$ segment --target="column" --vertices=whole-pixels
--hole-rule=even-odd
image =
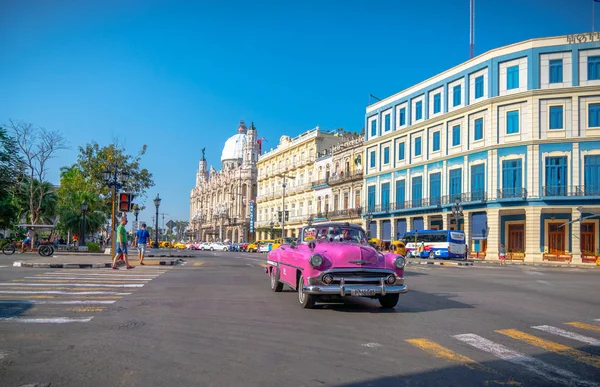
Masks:
[[[377,229],[376,238],[380,240],[382,240],[382,220],[376,220]]]
[[[396,240],[396,219],[392,218],[390,218],[391,226],[391,240],[394,241]]]
[[[500,238],[500,216],[499,209],[488,209],[487,212],[488,230],[489,228],[487,240],[486,260],[498,260],[498,250]]]
[[[449,217],[448,213],[444,212],[442,214],[442,222],[443,222],[442,226],[443,230],[448,230],[449,228],[448,215]]]
[[[406,231],[408,232],[413,230],[412,222],[413,222],[414,217],[407,216],[406,219]]]
[[[581,222],[577,221],[571,224],[571,228],[570,239],[571,243],[572,263],[582,263],[581,250],[581,241],[580,239],[581,235],[580,231],[581,227]],[[572,212],[571,219],[574,220],[579,218],[581,214],[576,208],[572,208]]]
[[[469,212],[464,212],[464,216],[463,221],[464,219],[464,224],[465,242],[469,249],[470,251],[471,245],[471,240],[470,242],[471,232],[471,218],[470,220],[471,213]]]
[[[423,215],[423,221],[424,229],[428,230],[432,228],[431,227],[429,223],[430,221],[430,216],[428,215]]]
[[[525,209],[526,215],[525,238],[526,248],[525,262],[541,262],[543,259],[541,241],[540,235],[546,231],[542,225],[541,227],[541,207],[528,207]]]

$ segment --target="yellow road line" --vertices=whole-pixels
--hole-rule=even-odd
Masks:
[[[268,265],[266,264],[260,264],[261,267],[268,267]]]
[[[504,330],[495,330],[499,333],[517,340],[523,341],[529,344],[543,349],[547,351],[567,356],[572,358],[577,361],[590,365],[597,368],[600,368],[600,356],[592,355],[568,346],[563,345],[552,341],[545,340],[536,336],[527,333],[512,329],[506,329]]]
[[[457,363],[473,370],[477,370],[490,373],[497,374],[496,371],[481,364],[469,358],[425,338],[418,338],[416,339],[411,339],[405,340],[409,343],[431,355],[438,358],[444,359],[451,362]]]
[[[595,331],[600,332],[600,326],[593,325],[580,322],[567,322],[566,325],[568,325],[583,329]]]
[[[99,312],[104,311],[105,308],[103,307],[70,307],[68,308],[61,308],[61,310],[71,311],[76,312]]]
[[[200,261],[193,263],[192,267],[193,266],[201,266],[206,262],[202,261]]]

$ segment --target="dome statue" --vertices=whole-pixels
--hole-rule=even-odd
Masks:
[[[246,134],[238,133],[229,138],[226,142],[223,149],[221,159],[222,162],[229,161],[235,161],[243,159],[243,154],[244,144],[246,140]]]

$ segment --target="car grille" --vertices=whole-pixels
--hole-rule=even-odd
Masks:
[[[333,283],[338,284],[343,277],[346,284],[347,283],[355,283],[370,284],[368,283],[376,284],[380,283],[381,278],[385,278],[394,272],[387,270],[376,271],[354,270],[350,271],[346,270],[332,270],[322,274],[329,274],[333,275],[334,279]]]

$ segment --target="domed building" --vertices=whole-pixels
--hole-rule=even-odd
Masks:
[[[256,197],[257,170],[256,165],[260,151],[260,145],[257,139],[257,132],[253,122],[248,129],[242,120],[238,126],[237,133],[227,140],[221,153],[221,170],[217,171],[213,166],[208,167],[203,148],[201,157],[196,175],[196,184],[190,194],[190,220],[192,240],[197,241],[224,241],[238,242],[251,240],[251,232],[250,205],[254,204]]]

